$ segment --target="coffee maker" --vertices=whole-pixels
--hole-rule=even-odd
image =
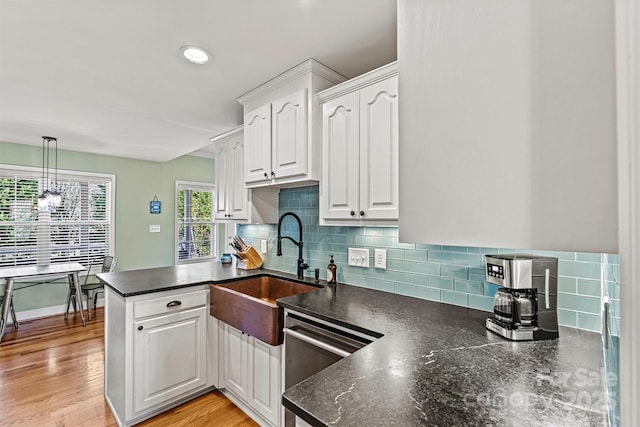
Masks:
[[[558,259],[553,257],[519,254],[502,254],[498,255],[485,255],[486,271],[486,281],[501,286],[494,298],[494,314],[486,320],[486,328],[508,339],[516,341],[552,339],[559,337],[557,315],[557,281]]]

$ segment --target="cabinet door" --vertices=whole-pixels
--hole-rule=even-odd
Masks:
[[[272,166],[276,179],[307,174],[307,168],[307,94],[307,89],[301,90],[272,102]]]
[[[321,217],[328,219],[359,219],[359,97],[358,92],[353,92],[327,102],[323,106],[323,164],[321,206]]]
[[[229,150],[227,172],[227,192],[228,196],[227,203],[227,209],[231,219],[236,220],[243,219],[247,219],[248,191],[245,186],[243,178],[244,154],[244,145],[241,135],[238,139],[230,141],[229,146]]]
[[[246,114],[244,118],[244,140],[245,138],[244,163],[244,182],[249,183],[263,182],[271,177],[271,104],[267,104],[252,111]]]
[[[229,183],[228,180],[229,154],[229,146],[226,141],[217,143],[215,147],[215,179],[216,189],[215,218],[218,219],[226,219],[227,211],[228,205],[227,207],[228,192],[227,187]]]
[[[247,401],[248,397],[248,345],[247,343],[248,337],[240,331],[230,326],[225,324],[224,362],[224,366],[225,388],[244,400]]]
[[[399,178],[398,158],[399,154],[398,137],[398,77],[393,77],[362,89],[360,93],[360,209],[363,214],[360,219],[398,219],[399,211]]]
[[[159,316],[134,322],[134,379],[133,384],[134,412],[138,412],[156,405],[169,402],[182,395],[206,385],[207,378],[206,371],[206,320],[207,312],[206,307],[202,306],[194,309]]]
[[[249,338],[249,358],[248,362],[249,368],[249,405],[257,412],[274,425],[279,425],[280,414],[281,410],[280,400],[282,391],[281,388],[281,346],[274,347],[266,344],[261,341],[254,338]]]

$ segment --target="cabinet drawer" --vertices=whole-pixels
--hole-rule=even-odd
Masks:
[[[134,302],[134,318],[137,319],[150,316],[184,310],[200,306],[205,306],[207,303],[207,290],[199,290],[201,291],[190,292],[155,298],[143,301]]]

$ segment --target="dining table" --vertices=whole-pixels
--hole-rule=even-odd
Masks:
[[[0,268],[0,280],[4,279],[5,283],[5,290],[4,299],[1,312],[2,316],[0,320],[0,343],[4,335],[10,312],[10,308],[15,282],[19,281],[42,278],[46,277],[48,281],[56,278],[56,276],[62,277],[67,276],[71,287],[75,288],[75,299],[76,307],[79,307],[80,314],[83,326],[86,326],[83,312],[83,308],[81,296],[81,287],[79,277],[79,273],[87,269],[81,264],[73,261],[73,263],[58,263],[46,265],[36,265],[9,267]]]

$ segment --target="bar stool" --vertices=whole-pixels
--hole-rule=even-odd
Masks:
[[[13,300],[13,296],[11,296],[10,304],[9,308],[13,323],[15,329],[18,329],[18,324],[14,308]],[[2,313],[2,308],[4,305],[5,296],[3,295],[1,296],[0,297],[0,316]]]
[[[103,292],[104,290],[104,285],[101,281],[89,282],[88,281],[93,262],[89,266],[85,277],[85,281],[81,286],[81,292],[87,296],[87,302],[88,320],[91,320],[92,316],[92,312],[96,309],[98,293]],[[117,258],[113,256],[104,256],[100,273],[112,272],[114,270],[117,263]],[[67,310],[64,318],[67,319],[70,307],[73,303],[74,313],[76,310],[75,288],[70,287],[68,297]]]

